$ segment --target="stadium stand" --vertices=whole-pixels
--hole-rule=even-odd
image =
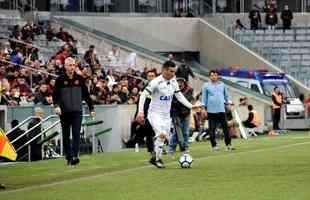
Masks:
[[[250,30],[236,30],[234,33],[234,39],[239,42],[258,53],[273,63],[279,66],[285,72],[291,75],[309,87],[310,86],[310,82],[308,78],[310,74],[310,53],[309,49],[310,45],[310,38],[308,35],[310,31],[309,27],[300,27],[290,30],[282,31],[284,30],[258,30],[254,31]]]

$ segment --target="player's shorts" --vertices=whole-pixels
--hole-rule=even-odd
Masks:
[[[162,115],[155,113],[148,113],[148,119],[155,133],[155,137],[159,136],[162,133],[166,134],[167,139],[168,137],[170,132],[171,126],[171,121],[170,116],[164,117]]]

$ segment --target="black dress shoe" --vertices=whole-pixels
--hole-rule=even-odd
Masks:
[[[72,159],[70,164],[73,165],[75,165],[79,164],[80,161],[79,158],[76,157]]]

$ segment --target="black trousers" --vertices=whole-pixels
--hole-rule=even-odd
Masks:
[[[63,113],[60,117],[62,129],[63,145],[63,150],[67,160],[70,160],[74,157],[78,157],[79,152],[80,140],[80,134],[82,118],[82,112],[77,111],[79,112],[71,112]],[[71,145],[70,138],[70,128],[72,131],[72,143]]]
[[[42,160],[42,145],[36,143],[40,141],[40,137],[38,138],[33,141],[32,142],[30,145],[31,157],[31,161],[35,161]]]
[[[277,108],[279,109],[273,109],[273,130],[280,130],[279,125],[280,120],[281,108]]]
[[[144,124],[139,127],[136,133],[135,139],[139,144],[143,144],[144,137],[146,138],[145,143],[146,141],[146,145],[148,152],[154,152],[154,138],[155,134],[151,125],[148,120],[149,119],[146,119]]]
[[[223,130],[225,141],[226,146],[231,144],[231,139],[228,128],[227,122],[226,113],[222,112],[219,113],[208,113],[208,120],[209,124],[210,138],[211,146],[214,147],[217,145],[215,137],[215,131],[217,127],[218,124],[220,124]]]
[[[242,123],[244,127],[249,128],[255,128],[256,126],[252,123],[247,121],[243,121]]]

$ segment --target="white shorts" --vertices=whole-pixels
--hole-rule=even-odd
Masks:
[[[167,139],[168,137],[170,132],[171,126],[171,121],[170,116],[164,117],[159,114],[155,113],[148,113],[148,119],[152,127],[154,132],[155,132],[155,137],[158,137],[161,133],[166,134]]]

